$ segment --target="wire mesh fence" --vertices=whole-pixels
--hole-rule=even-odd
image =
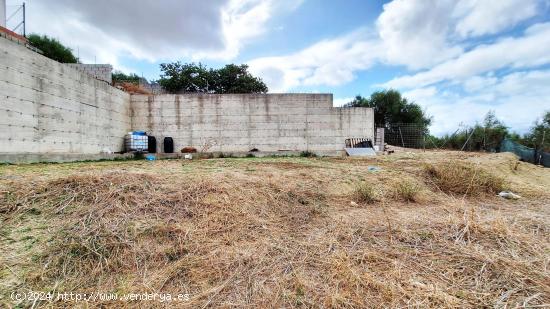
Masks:
[[[426,136],[428,132],[425,126],[417,124],[405,123],[397,123],[395,124],[390,124],[385,126],[384,135],[384,142],[390,145],[408,148],[426,148]]]

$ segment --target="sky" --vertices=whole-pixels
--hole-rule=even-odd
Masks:
[[[434,120],[430,132],[437,135],[453,132],[460,127],[482,121],[486,113],[491,110],[513,131],[524,134],[550,107],[550,0],[395,0],[391,1],[343,0],[339,1],[317,0],[159,0],[155,1],[119,0],[27,0],[27,31],[52,36],[71,48],[83,63],[110,63],[118,70],[156,80],[161,74],[159,64],[173,61],[200,62],[211,67],[220,67],[228,63],[248,63],[251,72],[265,81],[271,92],[333,93],[335,107],[348,102],[356,95],[369,96],[372,92],[391,88],[401,91],[406,98],[419,104]],[[20,2],[7,0],[9,14]]]

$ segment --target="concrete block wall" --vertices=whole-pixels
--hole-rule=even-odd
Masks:
[[[68,63],[67,66],[88,74],[98,79],[106,82],[110,84],[112,83],[112,73],[113,67],[109,64],[84,64],[76,63],[78,64]]]
[[[130,95],[69,66],[54,61],[28,49],[24,46],[0,37],[0,131],[0,156],[11,154],[97,154],[105,150],[116,151],[123,151],[123,136],[131,129],[130,108]]]
[[[261,151],[310,151],[320,153],[332,153],[342,151],[344,147],[346,138],[360,137],[374,139],[374,114],[371,108],[332,108],[332,94],[228,94],[224,95],[208,94],[185,94],[183,95],[131,95],[132,130],[144,130],[156,137],[160,148],[162,139],[168,136],[174,138],[175,152],[188,145],[199,150],[206,148],[210,151],[233,152],[248,151],[255,148]]]

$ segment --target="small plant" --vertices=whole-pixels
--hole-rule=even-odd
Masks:
[[[308,151],[303,151],[300,153],[300,157],[317,157],[317,156],[314,152]]]
[[[396,198],[401,199],[408,202],[418,202],[419,198],[419,194],[421,190],[420,186],[415,182],[411,180],[405,179],[397,181],[394,185],[394,193]]]
[[[363,182],[362,182],[358,184],[357,183],[355,190],[354,195],[356,199],[360,202],[369,203],[367,204],[374,203],[376,200],[376,194],[374,189],[373,186],[367,183]]]
[[[252,153],[248,153],[246,156],[246,158],[255,158],[255,155]]]

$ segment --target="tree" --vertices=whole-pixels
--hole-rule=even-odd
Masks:
[[[212,92],[210,88],[213,82],[211,72],[207,69],[201,63],[197,64],[191,63],[183,64],[179,62],[167,63],[160,65],[162,73],[159,83],[165,90],[174,93],[180,92],[193,93],[208,93]]]
[[[521,142],[522,143],[527,146],[537,149],[537,150],[550,151],[550,111],[546,111],[542,118],[542,119],[536,121],[534,125],[530,130],[523,138]]]
[[[509,132],[507,127],[498,119],[493,111],[489,111],[485,116],[483,122],[477,123],[473,126],[466,126],[450,135],[448,134],[442,137],[442,138],[430,137],[430,141],[434,146],[449,149],[455,149],[469,151],[483,151],[498,152],[501,144],[504,138],[513,136]]]
[[[230,64],[218,70],[213,71],[215,84],[215,93],[264,93],[268,92],[268,89],[261,79],[253,76],[248,71],[248,65],[244,64],[240,65]]]
[[[505,137],[509,135],[508,129],[496,116],[494,111],[489,111],[485,117],[482,125],[483,135],[478,137],[478,142],[479,146],[475,148],[477,150],[482,149],[488,151],[498,151],[501,143]],[[478,133],[481,135],[481,132]]]
[[[253,76],[248,71],[248,65],[237,65],[231,64],[219,69],[208,69],[201,64],[189,63],[183,64],[179,62],[162,64],[161,65],[162,76],[158,83],[166,90],[173,93],[183,92],[188,93],[266,93],[268,89],[261,79]]]
[[[77,58],[73,54],[71,49],[67,47],[62,44],[57,40],[55,38],[51,38],[45,35],[32,34],[27,37],[30,44],[38,49],[43,52],[44,56],[62,63],[78,63]]]
[[[388,90],[374,92],[368,99],[359,95],[351,102],[343,106],[346,107],[369,107],[374,109],[375,124],[379,127],[386,127],[392,124],[402,123],[417,124],[426,130],[431,123],[432,119],[428,117],[419,105],[413,102],[409,102],[407,98],[403,98],[399,91],[390,89]]]

